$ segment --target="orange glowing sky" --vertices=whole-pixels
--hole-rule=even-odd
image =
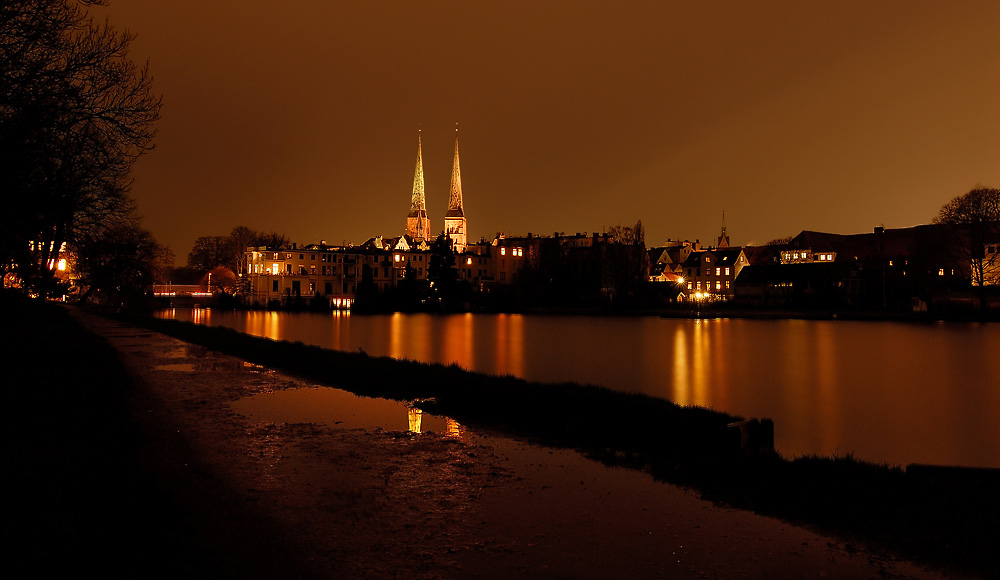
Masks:
[[[139,35],[131,50],[134,60],[148,60],[164,102],[156,150],[138,162],[134,190],[145,225],[183,261],[197,235],[225,235],[236,225],[283,232],[298,242],[359,243],[373,235],[401,235],[409,205],[418,126],[422,128],[428,212],[439,232],[447,202],[455,124],[460,123],[462,178],[471,241],[503,231],[516,234],[593,231],[642,218],[650,246],[672,237],[715,241],[724,209],[732,244],[762,243],[806,229],[851,233],[928,223],[943,203],[979,184],[1000,187],[1000,3],[993,0],[960,2],[695,2],[639,1],[371,2],[222,0],[113,0],[110,8],[94,12]]]

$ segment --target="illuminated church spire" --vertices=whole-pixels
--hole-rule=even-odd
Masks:
[[[445,216],[445,232],[452,239],[454,250],[458,253],[464,252],[467,246],[467,223],[464,213],[463,199],[459,158],[458,133],[458,128],[456,123],[455,149],[451,179],[449,206]]]
[[[422,150],[420,133],[418,129],[418,152],[414,177],[410,211],[407,217],[406,228],[406,233],[416,241],[430,240],[430,225],[427,215],[425,204],[425,197],[424,180],[422,164]]]
[[[725,213],[723,209],[722,217],[722,221],[721,234],[717,242],[717,248],[729,248],[729,237],[727,234],[727,230],[725,222]]]

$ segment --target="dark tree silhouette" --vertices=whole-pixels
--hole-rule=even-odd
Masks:
[[[191,251],[188,255],[188,267],[203,274],[219,266],[224,266],[236,274],[246,274],[247,260],[246,252],[248,247],[255,247],[264,246],[275,249],[289,245],[287,236],[275,232],[265,233],[255,231],[245,226],[236,226],[228,236],[204,236],[197,238]]]
[[[159,116],[160,99],[151,92],[151,78],[146,67],[138,67],[127,58],[132,34],[118,32],[107,23],[97,23],[88,15],[87,6],[104,2],[79,0],[5,0],[0,3],[0,179],[4,183],[6,207],[0,219],[0,262],[5,272],[15,268],[22,281],[42,294],[53,279],[49,264],[57,262],[63,241],[73,243],[85,238],[98,239],[112,221],[128,218],[131,212],[129,173],[136,158],[152,148],[153,124]]]
[[[188,266],[201,272],[206,273],[218,266],[225,266],[232,261],[232,246],[228,237],[222,236],[203,236],[196,239],[194,246],[188,256]]]
[[[228,265],[233,272],[237,274],[247,274],[247,267],[248,263],[246,250],[249,247],[257,246],[260,234],[245,226],[236,226],[228,236],[229,251],[233,261]]]
[[[611,303],[615,304],[634,296],[648,274],[649,266],[644,237],[644,228],[640,219],[634,226],[615,226],[608,229],[610,241],[602,246],[602,275],[604,288]]]
[[[458,280],[458,272],[455,253],[453,249],[451,238],[441,233],[430,246],[430,253],[427,271],[427,278],[430,284],[430,292],[431,298],[439,301],[447,307],[455,291]]]
[[[84,293],[80,299],[113,309],[142,307],[148,304],[153,284],[165,282],[174,258],[170,250],[158,244],[149,232],[139,227],[137,219],[124,219],[101,229],[96,236],[86,236],[77,243],[77,270]]]
[[[290,239],[285,235],[274,231],[268,232],[270,233],[258,232],[254,245],[259,246],[264,246],[275,249],[285,247],[290,244]]]
[[[963,272],[968,266],[972,284],[979,287],[982,308],[986,308],[985,295],[988,272],[996,265],[997,253],[986,252],[986,245],[1000,243],[1000,189],[978,186],[965,194],[956,197],[942,207],[933,223],[947,225],[951,227],[955,242],[957,265]]]

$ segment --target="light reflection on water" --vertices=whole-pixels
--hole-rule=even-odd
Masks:
[[[231,403],[233,410],[257,422],[282,423],[320,423],[350,429],[363,429],[380,428],[390,431],[433,432],[460,438],[463,428],[454,420],[424,413],[421,409],[407,406],[399,402],[382,399],[361,397],[339,389],[327,387],[311,387],[281,390],[261,393],[243,398]]]
[[[176,310],[162,312],[161,316],[231,327],[250,334],[384,356],[460,365],[480,372],[512,375],[538,381],[575,381],[659,396],[684,404],[710,407],[740,415],[775,419],[777,448],[787,456],[836,453],[895,464],[915,462],[1000,467],[1000,357],[993,356],[1000,345],[1000,325],[969,323],[913,324],[878,322],[722,319],[714,320],[662,319],[650,317],[586,317],[458,314],[454,315],[397,314],[381,316],[334,315]]]

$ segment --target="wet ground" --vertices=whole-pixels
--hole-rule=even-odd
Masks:
[[[74,317],[121,353],[125,366],[140,386],[136,415],[176,439],[170,445],[150,443],[148,460],[156,462],[178,492],[178,501],[194,508],[199,543],[218,542],[222,560],[244,557],[262,562],[261,577],[273,576],[287,561],[289,576],[344,578],[935,578],[944,577],[884,554],[875,553],[773,519],[711,505],[682,488],[656,482],[643,473],[605,467],[571,451],[551,449],[468,428],[448,419],[423,414],[412,404],[358,397],[326,385],[317,385],[155,333],[74,310]]]

